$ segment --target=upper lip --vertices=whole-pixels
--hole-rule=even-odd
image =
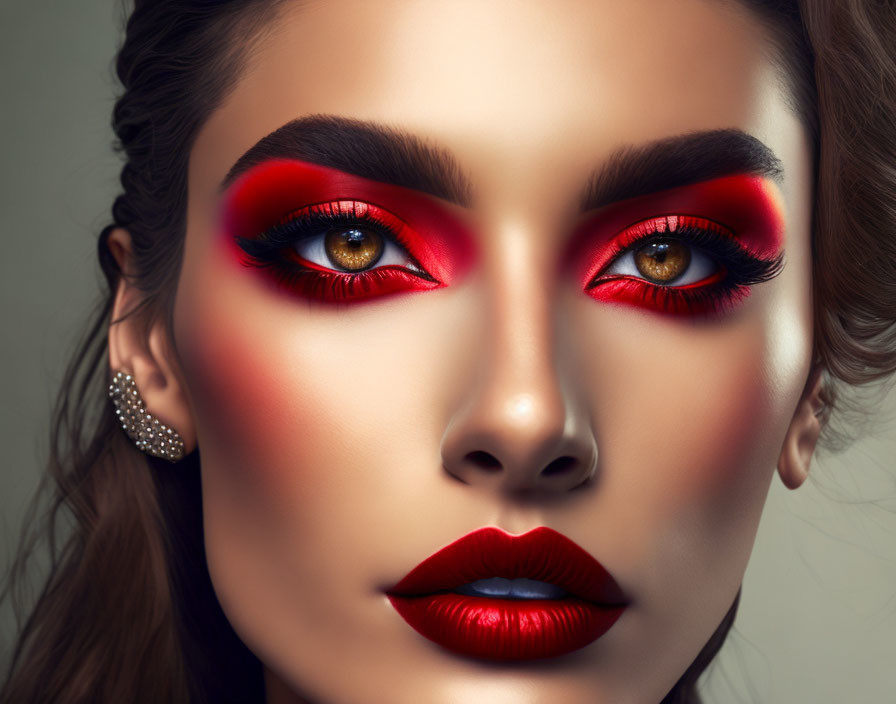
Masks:
[[[627,605],[628,599],[611,574],[595,559],[575,543],[555,530],[542,526],[516,537],[495,527],[478,529],[439,550],[415,567],[400,581],[386,592],[390,595],[411,597],[453,590],[470,582],[494,577],[535,579],[557,585],[573,596],[603,606]]]

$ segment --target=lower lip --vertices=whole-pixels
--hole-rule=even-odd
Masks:
[[[549,658],[567,654],[590,644],[610,629],[625,609],[625,606],[601,606],[573,598],[558,600],[512,600],[470,596],[453,593],[440,593],[430,595],[409,597],[389,595],[390,602],[406,622],[423,636],[445,648],[461,655],[483,659],[511,661]]]

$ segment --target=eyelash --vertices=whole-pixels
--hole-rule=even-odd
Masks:
[[[308,299],[329,303],[369,299],[391,293],[441,287],[441,283],[423,269],[412,254],[413,247],[404,234],[406,226],[399,218],[373,205],[357,201],[336,201],[307,206],[283,218],[278,224],[255,237],[238,237],[236,241],[245,255],[244,264],[270,270],[276,283]],[[606,263],[585,288],[587,294],[600,301],[628,304],[673,315],[712,315],[728,310],[749,295],[751,286],[775,278],[783,266],[783,253],[772,259],[763,259],[752,254],[738,242],[730,231],[713,221],[689,216],[666,216],[642,221],[627,228],[616,237]],[[406,253],[416,271],[392,264],[357,272],[330,270],[303,259],[295,249],[298,243],[338,227],[364,227],[373,230]],[[610,268],[623,257],[652,243],[672,240],[708,255],[718,268],[714,274],[700,282],[679,286],[659,284],[628,274],[606,273]]]
[[[407,226],[397,217],[373,205],[357,201],[335,201],[307,206],[285,217],[278,224],[255,237],[239,237],[235,240],[246,256],[243,264],[267,269],[271,272],[276,283],[305,298],[329,303],[333,302],[363,300],[401,291],[430,289],[443,285],[422,268],[412,253],[413,247],[403,232]],[[416,271],[397,265],[386,265],[356,272],[343,272],[328,269],[303,259],[296,250],[296,245],[305,240],[320,236],[331,229],[361,227],[377,232],[385,240],[403,251]]]
[[[783,252],[771,259],[764,259],[752,254],[736,240],[733,234],[718,223],[702,218],[687,216],[666,216],[642,221],[627,228],[617,237],[607,262],[586,286],[586,292],[595,299],[613,303],[626,303],[671,315],[715,315],[730,309],[749,295],[751,286],[773,279],[783,269]],[[675,241],[707,255],[718,267],[714,273],[701,281],[681,286],[665,285],[627,274],[606,274],[609,268],[627,254],[636,252],[653,243]]]

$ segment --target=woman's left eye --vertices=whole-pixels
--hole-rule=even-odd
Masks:
[[[701,217],[676,215],[651,218],[633,224],[617,235],[611,248],[612,254],[607,254],[608,263],[598,265],[596,274],[591,274],[584,291],[594,299],[609,303],[623,303],[663,313],[704,315],[723,312],[749,295],[751,287],[774,278],[783,267],[783,251],[771,258],[763,258],[748,250],[732,231],[717,223]]]
[[[719,270],[719,265],[707,254],[683,241],[672,238],[662,238],[624,252],[604,271],[605,275],[629,276],[644,279],[656,285],[679,286],[694,284],[709,278]]]
[[[392,265],[399,266],[418,273],[423,273],[404,248],[389,239],[372,227],[362,224],[338,225],[296,242],[294,246],[296,253],[303,259],[310,263],[344,273],[356,273],[369,270],[375,267]]]

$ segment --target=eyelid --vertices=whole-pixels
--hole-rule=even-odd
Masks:
[[[689,237],[676,237],[676,233],[686,230],[695,229],[714,233],[736,242],[735,234],[722,225],[706,218],[675,214],[647,218],[630,225],[617,234],[602,248],[591,262],[586,275],[586,280],[590,285],[604,275],[611,266],[627,253],[638,249],[651,241],[665,237],[679,239],[690,246],[694,246]]]
[[[585,284],[585,292],[596,300],[611,304],[628,304],[654,312],[677,315],[698,315],[721,313],[750,295],[752,286],[773,279],[783,268],[783,252],[772,258],[762,258],[751,252],[724,225],[702,218],[681,215],[673,222],[674,228],[670,229],[668,215],[661,218],[649,218],[627,227],[610,242],[605,244],[601,253],[602,261],[591,268],[598,270]],[[681,275],[685,280],[667,283],[653,281],[637,272],[611,270],[617,264],[651,242],[677,240],[690,248],[692,253],[703,252],[717,267],[708,275],[692,279],[686,275],[691,265]]]
[[[752,256],[767,260],[780,256],[783,249],[785,225],[785,211],[783,197],[775,184],[766,178],[750,174],[736,174],[616,202],[586,214],[571,236],[564,259],[575,279],[589,282],[607,262],[607,252],[618,235],[634,224],[656,217],[694,215],[722,225],[736,235],[735,241]]]
[[[415,244],[413,255],[422,268],[447,286],[468,272],[475,257],[476,248],[468,224],[450,207],[431,196],[405,188],[375,181],[312,163],[289,159],[272,159],[254,166],[239,177],[225,192],[220,215],[221,231],[230,245],[239,249],[236,243],[239,239],[253,237],[277,224],[283,216],[309,204],[343,200],[356,200],[374,204],[398,216],[409,226],[408,235],[413,237]]]
[[[304,206],[283,217],[272,227],[250,237],[237,237],[236,242],[241,251],[249,257],[249,264],[276,265],[278,261],[291,263],[293,267],[327,273],[350,276],[357,276],[366,271],[393,269],[402,269],[431,283],[442,284],[432,276],[415,255],[424,243],[403,220],[394,214],[373,204],[354,200],[344,199]],[[408,261],[399,263],[387,263],[354,272],[338,269],[302,254],[299,245],[319,239],[329,230],[342,226],[346,227],[359,226],[375,229],[388,245],[404,254]],[[325,252],[322,258],[327,259]]]
[[[385,220],[394,220],[400,230],[400,219],[379,209],[375,218],[372,212],[377,206],[350,201],[308,205],[283,218],[272,227],[252,237],[237,237],[234,242],[243,254],[240,258],[244,266],[262,270],[267,281],[280,289],[313,303],[329,304],[354,303],[381,298],[388,295],[441,288],[442,284],[416,265],[408,248],[397,242],[399,238],[406,239],[408,235],[397,235]],[[380,235],[404,260],[375,265],[354,271],[332,267],[334,263],[323,250],[319,262],[307,251],[301,251],[301,244],[319,240],[322,246],[324,236],[335,227],[362,227],[380,230]],[[355,217],[354,213],[363,213],[365,217]]]
[[[687,238],[676,237],[676,234],[689,228],[712,232],[736,241],[735,233],[723,225],[707,218],[685,215],[671,215],[647,218],[631,225],[615,236],[612,243],[615,250],[614,256],[618,255],[625,251],[637,249],[651,239],[658,239],[663,237],[681,239],[687,242]]]
[[[384,251],[374,265],[361,271],[369,271],[391,266],[402,267],[429,280],[436,281],[416,260],[409,238],[404,234],[409,226],[399,217],[373,204],[352,200],[341,200],[307,206],[283,218],[278,226],[284,228],[306,227],[311,228],[316,226],[299,224],[305,219],[326,218],[318,225],[322,230],[294,240],[288,253],[299,256],[303,265],[323,270],[353,275],[361,273],[335,268],[314,260],[310,248],[319,248],[320,252],[313,252],[322,259],[329,259],[323,247],[324,228],[340,227],[340,220],[345,220],[344,227],[360,226],[376,230],[384,241]],[[407,261],[382,261],[394,256],[398,251]]]

